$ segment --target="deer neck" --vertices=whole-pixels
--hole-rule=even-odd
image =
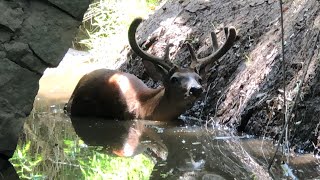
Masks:
[[[175,94],[170,94],[168,90],[163,89],[163,94],[158,104],[154,109],[153,113],[152,114],[152,119],[158,121],[169,121],[177,119],[179,115],[183,113],[188,107],[188,106],[184,99],[180,97]]]
[[[141,104],[141,108],[139,110],[137,119],[138,118],[144,119],[148,119],[152,120],[153,114],[156,110],[159,105],[160,102],[164,95],[165,89],[162,87],[159,88],[155,89],[149,89],[139,95],[139,100]]]
[[[153,120],[158,121],[168,121],[176,118],[186,109],[179,106],[179,101],[175,98],[174,98],[166,92],[165,88],[161,87],[162,88],[154,89],[150,89],[142,94],[140,94],[140,97],[141,107],[139,110],[137,118]]]
[[[154,89],[150,89],[142,94],[140,94],[140,97],[141,107],[139,110],[137,118],[153,120],[158,121],[168,121],[176,119],[176,118],[188,108],[190,103],[187,103],[183,98],[179,97],[175,94],[170,94],[168,90],[166,92],[165,88],[161,87],[162,88]]]

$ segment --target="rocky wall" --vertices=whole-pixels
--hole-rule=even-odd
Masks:
[[[0,156],[10,157],[15,150],[19,134],[22,129],[25,119],[30,113],[33,106],[33,102],[39,87],[38,82],[47,67],[56,67],[59,63],[70,46],[80,24],[84,14],[88,7],[90,0],[76,0],[72,1],[52,0],[1,0],[0,3],[0,101]]]

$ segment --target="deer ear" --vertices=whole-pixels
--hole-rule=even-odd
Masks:
[[[162,80],[162,76],[158,71],[158,69],[155,64],[150,62],[151,61],[143,61],[145,60],[142,61],[145,68],[146,72],[148,75],[149,76],[155,81],[160,81]]]
[[[178,69],[178,68],[175,64],[169,71],[168,76],[171,77]]]
[[[164,81],[165,79],[168,75],[168,71],[160,65],[153,63],[149,61],[143,61],[143,63],[145,67],[147,73],[153,80],[158,81]]]
[[[163,67],[160,65],[155,65],[156,68],[158,73],[161,77],[161,79],[160,80],[164,83],[166,83],[170,78],[174,72],[175,72],[177,71],[172,68],[169,70],[169,72]]]

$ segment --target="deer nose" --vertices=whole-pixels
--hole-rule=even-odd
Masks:
[[[191,87],[189,91],[189,94],[195,96],[195,97],[199,97],[202,93],[203,92],[203,88],[201,86],[197,86],[195,87]]]

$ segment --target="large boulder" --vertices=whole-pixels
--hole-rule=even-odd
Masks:
[[[0,1],[0,10],[1,14],[0,23],[0,89],[0,155],[10,157],[15,150],[19,134],[22,129],[25,119],[30,113],[33,106],[33,102],[39,88],[38,82],[47,67],[56,67],[59,63],[70,46],[81,22],[83,15],[88,7],[90,0],[63,1],[59,0],[40,1],[34,0],[25,1],[19,0],[12,0],[10,1]]]

